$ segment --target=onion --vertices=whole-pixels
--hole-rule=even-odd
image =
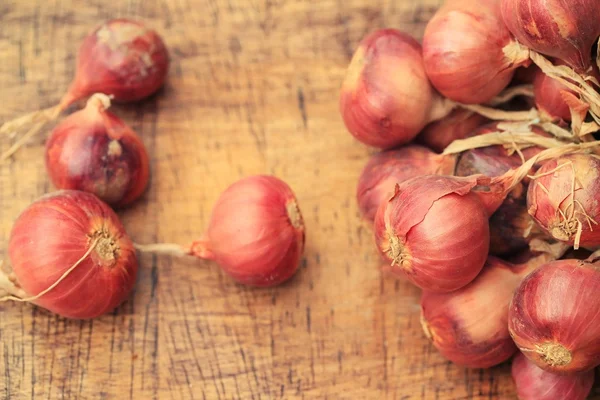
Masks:
[[[8,290],[19,297],[10,296],[2,300],[29,301],[63,317],[84,319],[97,317],[113,310],[127,298],[135,283],[138,265],[133,245],[115,213],[95,196],[80,191],[59,191],[40,198],[23,211],[14,224],[9,240],[8,251],[14,274],[18,283],[17,287]],[[3,276],[4,287],[8,280]]]
[[[436,152],[443,152],[446,147],[455,140],[466,138],[476,129],[485,123],[488,119],[478,114],[465,109],[456,109],[447,117],[431,123],[421,132],[417,138],[418,141]]]
[[[508,306],[515,290],[523,278],[550,258],[546,255],[536,257],[522,265],[512,265],[493,257],[489,257],[482,271],[473,282],[454,292],[441,294],[424,291],[421,300],[421,322],[425,333],[442,355],[454,363],[472,368],[488,368],[499,364],[509,359],[517,349],[510,336],[508,329]]]
[[[388,148],[407,143],[413,139],[429,122],[442,117],[451,111],[440,109],[442,101],[438,94],[433,90],[425,72],[420,44],[407,34],[391,29],[374,31],[362,41],[351,61],[340,95],[340,110],[347,129],[360,141],[368,145],[381,148]]]
[[[127,205],[139,198],[146,188],[149,177],[149,162],[145,147],[139,137],[119,118],[105,109],[110,106],[110,100],[104,95],[97,94],[91,97],[84,109],[71,115],[55,128],[46,144],[46,166],[51,179],[55,186],[60,189],[75,189],[90,192],[109,204],[118,207]]]
[[[223,192],[214,207],[207,231],[200,239],[188,247],[172,244],[136,245],[137,249],[143,252],[170,254],[178,256],[191,255],[199,258],[213,260],[219,264],[224,271],[237,281],[243,284],[266,287],[280,284],[292,277],[298,268],[304,248],[305,238],[304,222],[295,197],[288,185],[277,178],[270,176],[253,176],[238,181]]]
[[[447,2],[434,16],[427,25],[423,40],[423,56],[427,73],[434,87],[444,96],[461,103],[478,104],[487,102],[500,93],[511,82],[515,69],[529,63],[529,53],[516,42],[504,24],[500,12],[500,0],[479,0],[475,6],[472,0],[454,0]]]
[[[516,386],[519,400],[585,400],[590,393],[594,382],[594,371],[588,371],[581,374],[566,376],[557,375],[546,371],[538,367],[526,358],[523,354],[519,353],[514,358],[512,364],[512,376]]]
[[[456,290],[471,282],[480,272],[488,255],[489,245],[489,236],[488,215],[484,206],[471,191],[476,184],[473,180],[429,175],[412,179],[396,187],[396,192],[392,198],[382,204],[375,218],[375,235],[377,246],[384,257],[392,263],[392,272],[398,275],[406,275],[412,283],[425,290],[436,292],[448,292]]]
[[[357,198],[359,207],[364,217],[372,222],[379,206],[393,194],[395,185],[417,176],[436,174],[441,175],[452,175],[454,171],[455,160],[454,156],[443,156],[435,154],[425,147],[414,145],[409,145],[393,150],[389,150],[373,155],[365,167],[359,179],[357,190]]]
[[[528,209],[530,214],[542,229],[556,239],[578,246],[592,247],[600,245],[600,229],[596,226],[600,219],[600,206],[598,199],[600,168],[600,161],[595,155],[577,154],[571,154],[547,162],[539,169],[529,187],[527,198]]]
[[[596,0],[501,0],[502,15],[507,26],[520,42],[529,48],[549,56],[561,59],[578,72],[586,72],[591,65],[591,60],[592,47],[600,35],[600,3]]]
[[[561,119],[565,121],[571,121],[571,112],[569,106],[565,101],[561,92],[565,91],[570,92],[568,88],[564,86],[561,82],[548,76],[537,68],[534,80],[534,90],[536,106],[543,116],[550,119]]]
[[[101,25],[85,38],[79,50],[76,75],[67,92],[57,106],[27,115],[16,120],[5,123],[0,129],[0,133],[7,133],[23,127],[33,125],[0,159],[4,160],[13,154],[48,122],[55,119],[67,108],[75,102],[98,92],[110,95],[116,102],[129,102],[141,100],[155,93],[165,82],[169,65],[169,56],[166,48],[159,35],[139,22],[123,19],[113,19]]]
[[[570,260],[561,260],[546,264],[526,277],[515,292],[509,311],[509,330],[515,342],[522,352],[539,367],[551,372],[563,374],[576,373],[590,370],[600,364],[600,325],[597,318],[600,305],[598,290],[600,286],[600,267],[590,261]]]

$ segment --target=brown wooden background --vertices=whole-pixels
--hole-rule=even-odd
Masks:
[[[130,300],[114,313],[92,321],[68,321],[26,304],[0,304],[0,398],[9,399],[427,399],[515,399],[508,366],[482,371],[457,368],[440,357],[424,337],[419,324],[418,290],[403,282],[381,277],[370,228],[360,221],[354,197],[355,183],[369,151],[346,134],[337,111],[338,92],[347,64],[357,43],[367,32],[379,27],[399,27],[418,37],[441,0],[113,0],[0,0],[0,121],[57,102],[74,74],[75,55],[82,37],[101,21],[122,15],[140,18],[162,34],[173,56],[168,85],[159,95],[139,105],[113,107],[143,138],[152,156],[152,183],[144,199],[121,215],[130,234],[138,242],[172,241],[187,243],[201,234],[218,193],[241,176],[269,172],[285,179],[296,191],[309,233],[304,265],[293,281],[277,289],[259,290],[238,286],[211,264],[143,256],[138,285]],[[20,152],[14,162],[0,169],[0,241],[5,244],[13,220],[30,201],[51,189],[43,165],[43,137]]]

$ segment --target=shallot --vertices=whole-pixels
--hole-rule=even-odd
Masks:
[[[458,102],[470,104],[482,104],[492,99],[508,86],[517,68],[529,64],[529,52],[516,41],[504,24],[500,11],[500,0],[479,0],[475,6],[472,0],[452,0],[445,3],[428,23],[423,40],[423,57],[427,73],[434,87],[444,96]]]
[[[600,306],[600,298],[597,291],[600,286],[600,268],[595,259],[591,258],[585,261],[577,260],[561,260],[546,264],[527,276],[516,290],[509,309],[509,332],[523,354],[541,368],[552,373],[567,374],[578,373],[591,370],[600,364],[600,322],[597,317]]]
[[[594,383],[594,371],[592,370],[579,374],[566,376],[554,374],[541,369],[525,357],[522,353],[518,353],[513,360],[512,365],[512,376],[516,386],[518,398],[522,400],[583,400],[587,399]]]
[[[63,317],[82,319],[92,318],[111,312],[128,297],[135,283],[138,266],[134,247],[117,216],[109,207],[92,194],[67,190],[45,195],[26,208],[15,222],[9,239],[8,250],[14,277],[3,275],[0,280],[2,288],[12,294],[2,299],[31,302]]]
[[[600,35],[600,3],[596,0],[501,0],[502,15],[507,27],[516,37],[519,42],[531,49],[551,57],[557,58],[565,62],[579,73],[587,72],[592,62],[592,48]]]
[[[508,330],[508,306],[515,290],[523,278],[552,257],[548,255],[540,255],[521,265],[511,265],[494,257],[489,257],[484,268],[474,281],[457,291],[442,294],[425,291],[421,299],[421,322],[425,333],[442,355],[457,364],[473,368],[488,368],[508,360],[517,350]]]
[[[148,184],[149,176],[149,162],[147,153],[142,141],[123,121],[106,109],[110,106],[110,101],[106,95],[96,94],[89,99],[86,108],[69,116],[54,129],[46,144],[46,166],[50,177],[55,186],[60,189],[74,189],[86,191],[94,194],[112,206],[121,207],[129,204],[140,197]]]
[[[117,102],[129,102],[138,101],[151,95],[164,85],[169,65],[168,52],[161,38],[155,31],[145,27],[142,23],[126,19],[115,19],[106,22],[97,28],[85,38],[79,50],[75,77],[67,92],[56,106],[5,123],[0,129],[0,134],[17,130],[25,126],[30,127],[0,159],[5,160],[17,151],[23,144],[40,131],[47,122],[55,119],[72,104],[95,93],[104,93]]]
[[[222,193],[213,209],[208,227],[204,235],[188,247],[172,244],[135,245],[137,249],[143,252],[168,254],[178,256],[190,255],[201,259],[214,260],[229,275],[238,282],[248,285],[265,287],[278,285],[291,278],[299,267],[305,245],[305,229],[303,220],[295,195],[286,183],[272,176],[251,176],[235,183]]]

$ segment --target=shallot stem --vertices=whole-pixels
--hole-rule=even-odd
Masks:
[[[209,241],[203,238],[192,243],[189,247],[185,247],[178,244],[167,243],[145,244],[147,245],[134,243],[134,248],[142,253],[146,253],[179,257],[188,256],[192,256],[204,259],[212,259],[213,255],[208,246]]]
[[[5,122],[0,128],[0,134],[4,135],[5,134],[9,133],[12,135],[18,130],[27,125],[34,123],[41,122],[45,122],[56,119],[62,110],[59,104],[45,109],[36,111],[17,118],[13,120]]]
[[[52,290],[74,271],[91,253],[96,247],[101,237],[97,237],[91,244],[86,253],[66,271],[62,274],[60,278],[47,288],[41,292],[34,296],[30,297],[19,297],[12,295],[5,296],[0,298],[0,302],[9,301],[9,300],[21,302],[29,302],[34,301],[38,299]]]
[[[520,150],[517,145],[528,146],[534,145],[549,149],[559,147],[565,145],[565,142],[552,138],[544,137],[531,132],[497,131],[471,137],[471,138],[455,140],[444,150],[443,155],[454,154],[460,153],[471,149],[491,146],[496,145],[503,145],[513,147]]]
[[[532,84],[526,84],[507,88],[497,96],[487,103],[487,105],[492,106],[497,106],[508,102],[516,97],[521,96],[529,97],[534,98],[534,90]]]
[[[478,105],[459,104],[459,107],[472,111],[492,120],[513,121],[532,121],[540,118],[540,115],[537,109],[533,108],[528,111],[506,111]]]
[[[148,253],[180,257],[191,255],[190,250],[186,249],[181,245],[168,243],[146,244],[146,245],[134,243],[134,248],[138,251],[144,253]]]

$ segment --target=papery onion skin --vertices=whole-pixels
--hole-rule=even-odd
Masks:
[[[596,225],[600,220],[600,205],[598,201],[598,195],[600,188],[600,161],[595,155],[579,154],[572,154],[553,160],[545,162],[536,173],[537,178],[530,183],[527,197],[527,201],[529,213],[543,230],[556,239],[565,242],[572,244],[576,242],[578,226],[581,225],[581,234],[578,244],[582,246],[600,246],[600,230]]]
[[[217,262],[226,273],[242,284],[265,287],[278,285],[291,278],[298,269],[304,249],[305,237],[304,222],[294,194],[286,183],[273,176],[253,176],[237,181],[222,193],[213,209],[208,228],[203,238],[199,256],[212,259]]]
[[[340,95],[340,111],[347,128],[354,137],[363,143],[380,148],[389,148],[407,143],[413,139],[431,120],[431,109],[437,96],[430,84],[424,68],[420,44],[407,34],[391,29],[384,29],[373,32],[362,41],[352,59]]]
[[[516,386],[518,398],[522,400],[586,400],[591,391],[595,379],[593,370],[579,374],[566,376],[554,374],[541,369],[528,359],[521,352],[514,357],[512,364],[512,376]]]
[[[539,367],[547,371],[560,374],[571,374],[590,370],[600,364],[600,324],[597,317],[600,306],[598,291],[600,284],[600,270],[597,264],[578,260],[561,260],[546,264],[527,276],[516,290],[509,309],[509,331],[520,350]]]
[[[92,253],[52,290],[35,300],[35,304],[64,317],[79,319],[93,318],[112,311],[128,297],[135,283],[138,267],[136,255],[133,245],[117,216],[109,207],[92,194],[78,191],[59,191],[41,197],[24,210],[14,224],[9,240],[8,251],[13,270],[19,284],[28,295],[35,296],[53,284],[86,253],[96,239],[97,244]]]
[[[392,198],[381,205],[376,216],[374,226],[376,243],[381,253],[392,265],[392,272],[399,275],[406,275],[411,282],[422,289],[434,292],[450,292],[461,288],[473,280],[483,268],[489,249],[489,236],[488,215],[483,205],[471,191],[475,184],[456,178],[430,175],[414,178],[401,184]]]
[[[528,53],[519,47],[504,24],[500,12],[500,0],[479,0],[475,6],[472,0],[453,0],[445,3],[428,23],[423,40],[423,56],[427,73],[434,87],[444,96],[461,103],[476,104],[484,103],[495,97],[511,82],[515,69],[529,63]]]
[[[426,126],[424,130],[417,136],[417,141],[422,144],[439,153],[443,152],[445,148],[455,140],[467,138],[474,130],[485,124],[488,120],[484,117],[476,113],[463,109],[456,109],[448,116],[440,120],[433,122]]]
[[[133,102],[146,98],[156,92],[165,82],[169,66],[169,55],[164,43],[159,35],[139,22],[126,19],[114,19],[106,22],[97,28],[85,38],[79,50],[76,74],[74,81],[61,103],[67,105],[78,99],[83,98],[98,92],[113,96],[114,101],[121,102]]]
[[[508,307],[514,291],[523,277],[519,269],[496,258],[489,257],[485,267],[473,282],[458,290],[450,293],[437,294],[424,291],[421,300],[421,320],[425,333],[444,357],[457,364],[471,368],[488,368],[499,364],[509,359],[517,350],[508,331]]]
[[[534,93],[536,106],[540,112],[550,119],[561,119],[570,122],[571,120],[571,113],[569,107],[561,95],[561,91],[565,91],[570,92],[568,88],[558,81],[548,76],[538,69],[534,79]]]
[[[453,175],[455,162],[454,156],[441,156],[424,147],[417,145],[407,145],[399,148],[378,153],[372,156],[360,176],[357,188],[357,198],[359,207],[364,218],[372,223],[379,207],[383,201],[387,200],[392,196],[396,184],[418,176],[437,174],[438,175]]]
[[[85,109],[72,114],[60,123],[53,131],[46,144],[46,167],[53,184],[60,189],[75,189],[92,193],[112,206],[121,207],[128,205],[139,198],[144,192],[149,180],[149,158],[142,141],[122,120],[105,109],[105,105],[92,96]]]
[[[563,60],[578,72],[583,73],[591,66],[591,54],[593,45],[600,35],[600,2],[593,0],[502,0],[502,16],[507,26],[510,30],[522,44],[540,53]]]

